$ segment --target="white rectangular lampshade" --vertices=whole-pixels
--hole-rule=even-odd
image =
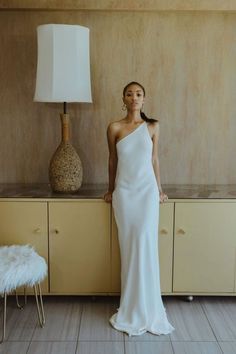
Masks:
[[[34,101],[47,102],[92,102],[90,76],[89,36],[89,28],[77,25],[47,24],[37,26],[38,50],[37,75],[36,80],[36,85]]]

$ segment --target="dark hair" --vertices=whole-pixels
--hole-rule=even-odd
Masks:
[[[127,90],[129,86],[134,85],[134,84],[139,86],[142,90],[145,98],[145,90],[143,86],[140,83],[133,81],[129,83],[124,87],[123,92],[123,97],[125,96],[126,90]],[[158,122],[158,120],[153,118],[148,118],[145,114],[145,113],[140,110],[140,112],[141,118],[147,122],[151,123]]]

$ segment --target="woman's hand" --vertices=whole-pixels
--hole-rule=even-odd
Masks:
[[[159,197],[160,195],[160,202],[162,203],[168,200],[168,196],[163,192],[160,192]]]
[[[103,197],[105,201],[105,202],[110,203],[112,202],[112,192],[109,191],[105,193]]]

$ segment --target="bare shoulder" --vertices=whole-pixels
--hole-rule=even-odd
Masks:
[[[109,123],[108,128],[108,130],[112,130],[113,131],[119,129],[122,125],[122,120],[116,120],[118,121],[113,121]]]
[[[124,120],[122,119],[120,120],[118,120],[110,122],[107,128],[107,133],[111,135],[116,135],[120,130],[124,124]]]

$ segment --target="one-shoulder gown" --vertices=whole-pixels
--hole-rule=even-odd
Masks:
[[[158,335],[171,333],[175,329],[168,321],[165,308],[162,301],[160,286],[158,243],[159,205],[159,192],[152,162],[152,153],[153,143],[151,139],[146,121],[144,121],[136,129],[120,140],[116,144],[118,160],[114,191],[112,195],[112,205],[117,226],[121,260],[121,289],[120,304],[117,312],[112,315],[109,321],[115,329],[125,332],[130,336],[135,335],[140,335],[146,332]]]

